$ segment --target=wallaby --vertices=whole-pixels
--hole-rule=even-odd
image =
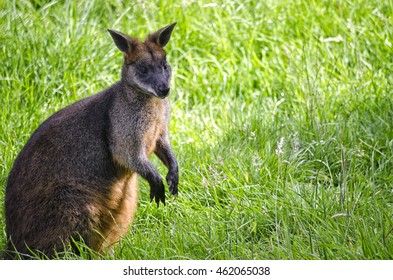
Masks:
[[[57,112],[41,124],[28,141],[16,159],[8,178],[5,196],[6,233],[8,238],[7,253],[9,258],[15,257],[14,252],[19,252],[18,256],[28,256],[36,252],[52,258],[56,252],[72,247],[72,240],[83,240],[87,246],[98,252],[111,248],[127,232],[136,210],[138,192],[137,187],[137,173],[150,184],[150,199],[165,204],[165,188],[161,177],[148,159],[149,155],[153,153],[169,168],[166,178],[171,194],[178,195],[178,164],[169,141],[168,130],[168,123],[170,115],[170,104],[167,98],[170,90],[171,69],[166,59],[166,53],[163,48],[167,45],[176,22],[148,36],[144,42],[114,30],[108,30],[119,50],[125,54],[121,80],[103,91],[79,101]]]

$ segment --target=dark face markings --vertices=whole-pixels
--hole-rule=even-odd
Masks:
[[[164,75],[165,78],[168,79],[170,75],[170,67],[166,60],[166,52],[161,49],[157,49],[157,47],[154,47],[149,44],[144,44],[144,54],[143,58],[136,62],[136,68],[138,76],[143,80],[151,78],[152,75],[156,76],[160,76]]]
[[[166,59],[166,53],[162,48],[150,42],[146,42],[144,43],[140,43],[136,45],[135,52],[130,54],[131,60],[127,67],[132,74],[133,79],[130,80],[130,83],[147,92],[160,98],[164,98],[169,94],[170,88],[171,69]]]

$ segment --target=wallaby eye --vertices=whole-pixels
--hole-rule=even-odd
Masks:
[[[169,66],[167,62],[163,62],[162,66],[164,70],[168,70]]]
[[[138,69],[138,71],[141,75],[145,75],[149,72],[149,68],[145,65],[139,65],[137,69]]]

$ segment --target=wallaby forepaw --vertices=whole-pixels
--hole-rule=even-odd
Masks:
[[[154,199],[158,207],[161,200],[165,207],[165,189],[163,185],[158,188],[154,188],[156,189],[151,188],[150,196],[150,200],[152,203],[153,199]]]
[[[176,173],[168,173],[166,177],[167,182],[169,187],[170,193],[173,195],[177,195],[178,191],[178,174]]]

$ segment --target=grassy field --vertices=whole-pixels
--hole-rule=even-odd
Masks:
[[[116,48],[106,29],[114,28],[139,38],[174,21],[178,22],[167,48],[168,58],[173,70],[171,139],[180,167],[180,190],[177,199],[168,196],[167,207],[158,207],[149,201],[149,186],[141,179],[139,207],[134,225],[128,234],[116,248],[114,256],[95,256],[104,259],[393,259],[393,0],[335,1],[266,0],[234,1],[103,1],[39,1],[0,1],[0,203],[4,206],[4,193],[7,177],[16,156],[37,126],[54,112],[77,100],[102,90],[119,79],[123,56]],[[4,211],[2,206],[0,212],[0,250],[5,247]],[[164,177],[167,171],[156,158],[151,158]],[[63,258],[78,259],[70,253]]]

